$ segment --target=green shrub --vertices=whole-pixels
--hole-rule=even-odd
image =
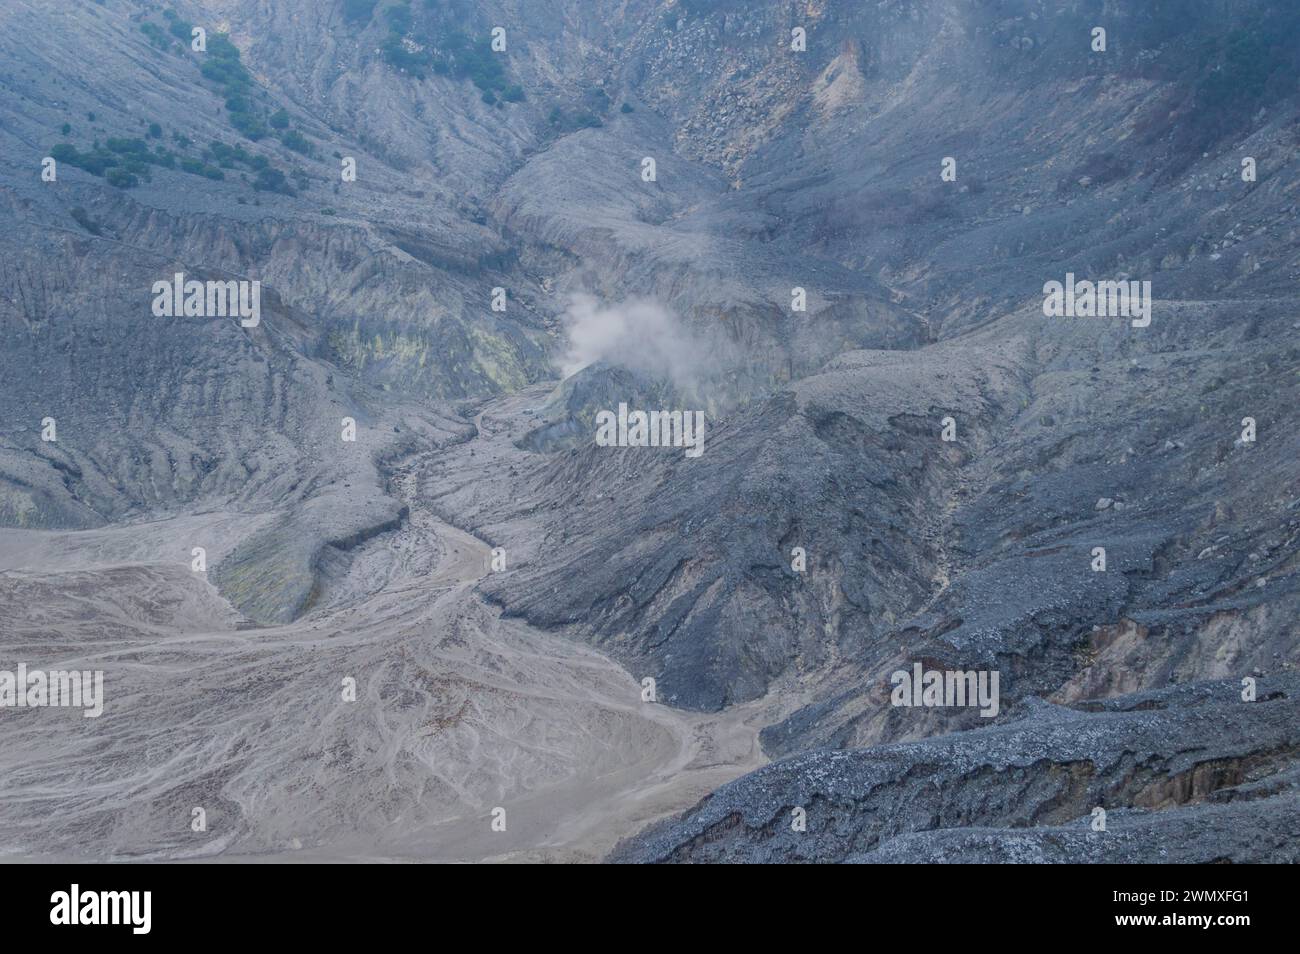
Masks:
[[[253,114],[245,112],[231,112],[229,116],[231,125],[248,139],[256,141],[267,136],[269,132],[266,126]]]
[[[92,219],[83,207],[77,206],[72,209],[70,213],[73,219],[87,231],[94,235],[98,236],[102,234],[102,229],[99,223]]]
[[[399,69],[404,69],[418,78],[423,78],[424,68],[430,64],[431,57],[427,50],[419,51],[411,51],[406,48],[402,35],[396,32],[391,32],[381,45],[381,53],[386,62]]]
[[[140,139],[111,137],[105,143],[106,148],[112,152],[128,156],[148,156],[149,148],[146,142]]]
[[[249,76],[240,63],[221,59],[208,59],[202,64],[200,71],[204,78],[223,87],[227,96],[233,96],[246,92],[251,85]]]
[[[502,56],[492,51],[488,38],[474,39],[459,29],[451,28],[444,34],[422,35],[422,31],[416,27],[409,3],[403,0],[385,10],[385,17],[391,29],[380,47],[383,59],[390,65],[408,72],[417,78],[423,78],[426,69],[458,79],[468,79],[483,93],[492,93],[482,97],[486,103],[519,102],[525,98],[523,87],[508,82]],[[409,36],[423,49],[416,51],[409,50],[404,40]],[[432,0],[425,5],[433,9],[439,6],[436,0]]]
[[[490,41],[483,39],[472,41],[463,33],[455,31],[448,37],[447,48],[452,60],[451,75],[457,78],[468,78],[480,89],[502,90],[507,86],[500,57],[492,51]]]
[[[180,160],[180,168],[188,174],[199,175],[214,180],[224,180],[224,172],[219,168],[215,167],[196,159],[185,157]]]
[[[311,140],[304,136],[296,130],[290,130],[281,136],[281,142],[288,148],[301,154],[310,156],[313,151]]]
[[[106,181],[111,185],[118,188],[125,189],[131,188],[138,185],[138,179],[136,175],[125,169],[116,167],[108,169],[105,175]]]
[[[78,151],[74,145],[67,143],[60,143],[53,146],[49,151],[49,155],[58,162],[63,163],[67,163],[76,166],[77,164]]]
[[[283,173],[276,169],[267,167],[258,172],[252,187],[257,191],[275,192],[291,196],[295,194]]]
[[[110,168],[121,167],[133,173],[147,175],[147,165],[155,159],[142,140],[110,138],[102,148],[97,141],[89,152],[81,153],[76,157],[83,167],[97,175]]]
[[[170,20],[168,29],[171,34],[181,40],[187,45],[192,41],[193,24],[174,16]]]
[[[141,25],[141,31],[148,39],[151,46],[161,50],[165,50],[172,46],[172,42],[161,28],[154,23],[146,22]]]
[[[217,33],[208,40],[208,55],[226,62],[234,63],[243,72],[243,68],[240,62],[241,56],[239,50],[230,40],[228,34]]]
[[[565,112],[558,106],[554,106],[548,115],[548,122],[552,125],[557,126],[561,132],[571,132],[586,128],[603,127],[603,121],[593,113],[584,109],[571,114]]]

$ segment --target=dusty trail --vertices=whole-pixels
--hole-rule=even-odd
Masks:
[[[9,532],[0,537],[0,596],[21,610],[3,638],[3,658],[49,668],[96,668],[105,670],[105,713],[93,720],[69,710],[9,710],[0,724],[0,856],[241,860],[442,860],[598,860],[621,838],[763,762],[756,735],[766,716],[760,703],[709,717],[641,702],[639,684],[614,662],[585,646],[501,617],[474,589],[490,568],[488,544],[438,518],[424,503],[432,455],[404,460],[392,474],[391,488],[410,508],[404,525],[349,552],[314,612],[288,625],[250,629],[208,582],[175,556],[200,528],[218,553],[248,528],[241,515],[220,514],[81,533]],[[506,832],[490,828],[495,807],[506,809]],[[192,831],[194,809],[204,809],[207,831]],[[356,702],[342,699],[344,679],[355,679]]]

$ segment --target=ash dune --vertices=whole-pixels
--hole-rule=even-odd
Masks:
[[[9,647],[62,668],[99,668],[111,673],[111,696],[101,719],[55,718],[34,710],[8,717],[4,757],[7,855],[152,859],[300,857],[317,860],[597,860],[631,827],[652,820],[758,763],[757,726],[739,713],[705,719],[641,704],[639,685],[606,658],[571,642],[504,620],[478,598],[473,586],[489,569],[490,551],[480,540],[441,521],[422,505],[417,490],[424,461],[412,460],[398,469],[393,491],[411,507],[404,527],[357,547],[322,609],[284,626],[253,626],[185,565],[160,562],[157,541],[197,532],[212,540],[241,522],[228,515],[104,531],[12,534],[0,570],[8,606],[28,608],[10,621]],[[191,807],[205,807],[210,836],[190,831]],[[490,810],[508,805],[507,833],[490,831]],[[342,701],[342,678],[356,679],[356,703]]]

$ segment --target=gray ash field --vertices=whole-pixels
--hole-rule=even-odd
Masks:
[[[0,18],[0,859],[41,861],[1300,862],[1300,11],[1284,0],[986,0],[193,0],[5,0]],[[702,418],[697,445],[639,446],[625,425],[600,436],[620,407]],[[259,294],[256,317],[158,296],[176,277]],[[102,712],[54,702],[30,673],[102,673]],[[986,707],[951,689],[996,686]],[[1083,283],[1120,283],[1083,305]]]

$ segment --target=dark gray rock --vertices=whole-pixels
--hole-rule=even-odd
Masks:
[[[1294,861],[1298,764],[1300,744],[1300,678],[1290,676],[1260,681],[1258,701],[1244,702],[1235,683],[1204,683],[1111,699],[1089,711],[1044,707],[1006,725],[905,743],[839,752],[820,750],[782,760],[719,789],[679,819],[660,824],[620,845],[612,859],[637,862],[1016,861]],[[792,830],[793,809],[806,811],[806,831]],[[1105,810],[1105,831],[1091,830],[1095,808]]]

